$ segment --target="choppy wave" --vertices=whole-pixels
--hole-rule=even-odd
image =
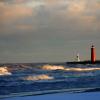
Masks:
[[[64,66],[60,66],[52,65],[45,65],[41,67],[43,68],[41,69],[46,70],[64,70],[65,69]]]
[[[66,68],[63,70],[70,71],[80,71],[78,72],[87,71],[91,71],[100,70],[100,68]]]
[[[70,66],[66,67],[68,66],[58,65],[52,65],[46,64],[40,67],[41,72],[42,70],[51,71],[57,70],[68,71],[74,71],[81,72],[86,71],[84,72],[89,71],[93,71],[100,70],[100,67],[95,66],[97,67],[87,67],[83,68],[85,67],[82,68],[81,66],[77,67],[68,67]],[[1,66],[0,69],[0,75],[11,75],[13,71],[14,72],[17,71],[17,72],[22,71],[34,70],[37,69],[36,71],[38,71],[38,67],[36,66],[31,67],[33,66],[21,65],[23,64],[19,65],[18,65],[14,67],[15,66],[11,67],[13,66]]]
[[[9,72],[8,67],[4,66],[5,67],[0,67],[0,75],[11,75],[13,73]]]
[[[100,66],[99,64],[91,65],[80,65],[74,64],[76,65],[61,64],[63,63],[57,64],[42,64],[38,63],[36,64],[33,63],[29,64],[5,64],[0,67],[0,96],[10,96],[14,94],[18,95],[19,97],[19,93],[21,95],[25,94],[26,95],[32,93],[32,95],[44,94],[48,93],[63,92],[63,91],[70,92],[76,92],[78,89],[78,92],[83,91],[99,91],[100,89],[94,88],[96,87],[100,88]]]
[[[54,79],[54,78],[48,75],[44,74],[41,75],[31,76],[24,77],[23,79],[26,80],[36,81],[37,80],[49,80]]]
[[[99,67],[89,68],[80,68],[82,67],[78,68],[72,67],[71,68],[67,68],[63,66],[51,65],[45,65],[41,67],[43,70],[58,70],[71,71],[80,71],[78,72],[87,71],[91,71],[100,70],[100,68]]]

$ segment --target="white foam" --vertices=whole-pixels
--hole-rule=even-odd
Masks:
[[[46,70],[64,70],[65,69],[64,66],[60,66],[52,65],[45,65],[41,67],[43,68],[41,69]]]
[[[100,68],[98,67],[94,67],[90,68],[92,67],[86,68],[74,68],[76,67],[67,68],[63,66],[51,65],[45,65],[41,67],[43,70],[58,70],[71,71],[76,71],[80,72],[85,71],[93,71],[100,70]]]
[[[5,65],[4,67],[0,67],[0,75],[11,75],[11,72],[9,72],[7,67]]]
[[[34,80],[34,81],[41,80],[49,80],[54,79],[54,78],[48,75],[44,74],[40,75],[32,76],[29,76],[22,79],[27,80],[31,80],[29,81]]]
[[[87,71],[91,71],[100,70],[100,68],[67,68],[64,70],[69,71],[80,71],[78,72]]]

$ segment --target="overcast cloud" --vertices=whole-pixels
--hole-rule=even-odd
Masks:
[[[82,60],[86,59],[90,59],[90,47],[91,41],[94,43],[97,49],[97,59],[100,59],[100,47],[99,42],[100,44],[100,0],[0,0],[0,62],[46,62],[65,61],[74,60],[74,55],[75,57],[76,52],[79,52]]]

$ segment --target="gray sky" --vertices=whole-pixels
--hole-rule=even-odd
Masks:
[[[100,0],[0,0],[0,62],[50,62],[69,61],[74,60],[77,51],[78,53],[79,51],[81,60],[85,60],[90,59],[90,45],[92,41],[94,43],[96,47],[97,59],[100,59],[100,28]]]

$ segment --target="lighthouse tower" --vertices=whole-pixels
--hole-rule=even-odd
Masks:
[[[95,48],[93,44],[92,43],[91,50],[91,63],[95,63],[96,59],[96,57]]]
[[[77,53],[76,57],[76,61],[79,62],[80,62],[80,60],[79,53]]]

